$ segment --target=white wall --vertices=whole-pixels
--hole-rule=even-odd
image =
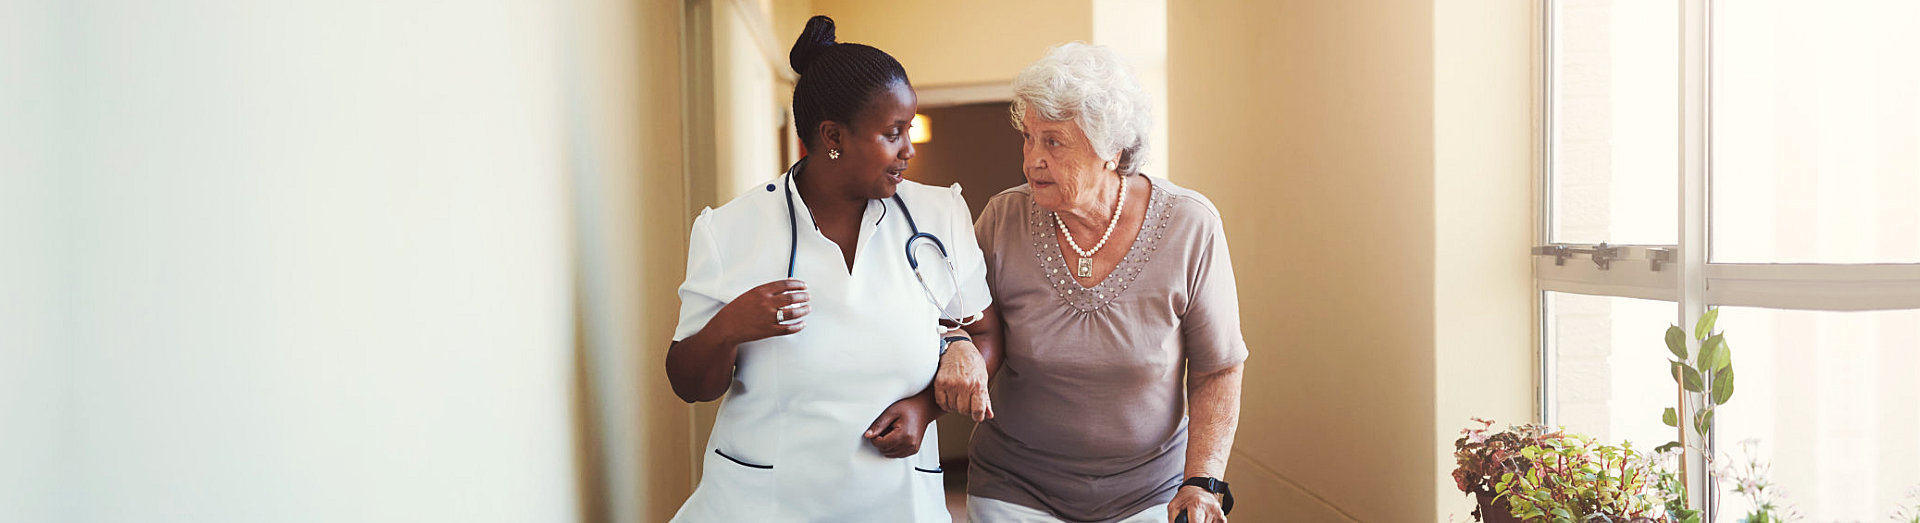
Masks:
[[[61,29],[48,23],[52,15],[50,7],[0,0],[0,465],[0,521],[49,521],[58,508],[53,486],[63,471],[57,443],[63,435],[58,416],[64,405],[64,355],[58,348],[62,308],[57,269],[63,259],[56,250],[55,217],[58,178],[49,171],[53,153],[45,129],[52,120],[46,107],[57,86],[50,82],[36,81],[34,73],[52,65],[50,36]]]
[[[52,241],[65,276],[52,293],[67,300],[57,341],[29,338],[66,356],[64,364],[34,372],[64,376],[70,400],[59,407],[60,446],[32,452],[61,458],[33,483],[55,494],[24,514],[0,513],[0,521],[114,521],[567,521],[577,518],[568,395],[573,326],[558,68],[553,63],[557,7],[543,2],[503,0],[449,4],[419,0],[282,3],[206,0],[185,3],[95,2],[64,5],[54,30],[36,35],[59,67],[34,68],[60,91],[54,195]]]
[[[1534,92],[1533,34],[1536,15],[1523,5],[1503,0],[1434,2],[1433,63],[1434,216],[1433,237],[1435,368],[1434,481],[1438,486],[1436,520],[1468,519],[1474,503],[1453,485],[1453,442],[1472,417],[1495,419],[1503,424],[1536,421],[1537,331],[1531,261],[1526,255],[1533,239]]]

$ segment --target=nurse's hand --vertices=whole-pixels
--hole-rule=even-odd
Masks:
[[[806,291],[807,285],[798,279],[782,279],[757,286],[743,293],[723,307],[709,323],[708,329],[718,324],[719,332],[730,333],[730,342],[737,344],[796,333],[804,328],[805,321],[794,321],[810,314],[810,297]]]
[[[989,378],[984,360],[970,341],[956,341],[948,346],[946,354],[942,356],[934,382],[935,396],[941,409],[970,416],[977,423],[994,417],[988,390]]]
[[[882,455],[889,458],[902,458],[914,455],[919,451],[926,426],[941,413],[927,393],[923,393],[897,401],[884,410],[864,434]]]

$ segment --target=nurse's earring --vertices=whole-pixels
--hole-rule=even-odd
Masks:
[[[837,149],[829,149],[828,154],[829,159],[837,159],[842,155]]]
[[[1109,171],[1113,171],[1113,170],[1117,169],[1117,162],[1113,161],[1106,161],[1104,164],[1105,169]]]

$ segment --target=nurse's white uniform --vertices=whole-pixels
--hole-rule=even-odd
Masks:
[[[812,306],[801,332],[740,345],[732,383],[721,406],[705,451],[701,482],[672,521],[691,523],[776,522],[950,522],[944,503],[936,427],[929,425],[917,455],[899,459],[884,458],[862,435],[887,406],[928,387],[938,366],[937,310],[916,281],[904,253],[911,232],[903,214],[892,200],[870,200],[864,213],[851,275],[838,246],[819,232],[795,185],[791,201],[799,229],[794,277],[806,283]],[[729,301],[752,287],[786,277],[790,238],[786,190],[789,174],[754,188],[720,208],[703,210],[692,226],[686,282],[678,290],[683,305],[675,341],[697,333]],[[955,318],[980,312],[992,301],[985,283],[985,266],[959,186],[944,189],[905,181],[896,188],[920,231],[937,235],[954,261],[960,289],[944,281],[935,285],[937,298]],[[945,265],[928,250],[919,255],[920,263]]]

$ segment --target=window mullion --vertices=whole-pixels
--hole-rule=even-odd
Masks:
[[[1680,14],[1679,107],[1678,121],[1680,144],[1679,230],[1678,289],[1678,324],[1690,331],[1706,308],[1707,216],[1707,181],[1709,166],[1708,144],[1709,40],[1709,0],[1684,0],[1679,3]],[[1690,507],[1705,510],[1712,505],[1707,456],[1711,451],[1711,439],[1690,429],[1693,425],[1691,404],[1698,404],[1698,394],[1689,393],[1675,386],[1682,401],[1680,431],[1687,448],[1683,468]],[[1689,350],[1697,354],[1699,344],[1689,336]]]

